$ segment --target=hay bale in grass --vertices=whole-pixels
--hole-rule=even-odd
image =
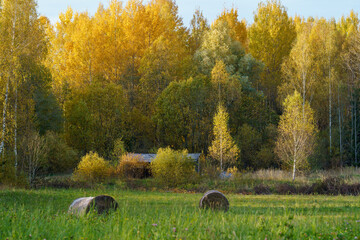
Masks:
[[[225,196],[220,192],[215,190],[211,190],[207,192],[206,192],[202,198],[200,199],[199,206],[201,208],[209,209],[214,210],[219,210],[228,211],[229,207],[229,202]]]
[[[101,196],[93,197],[87,197],[79,198],[73,201],[73,202],[70,206],[68,212],[72,214],[79,215],[84,215],[90,211],[92,209],[93,209],[99,214],[105,213],[112,209],[116,210],[118,206],[118,204],[114,199],[113,197],[106,195],[99,195]]]

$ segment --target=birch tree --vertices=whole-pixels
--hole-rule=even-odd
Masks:
[[[338,27],[344,39],[343,44],[342,51],[340,55],[345,77],[344,85],[346,85],[348,92],[347,100],[349,101],[348,105],[349,109],[347,115],[347,119],[349,119],[351,128],[349,131],[351,137],[344,137],[344,142],[348,142],[350,154],[351,153],[350,162],[356,166],[358,165],[358,117],[357,110],[358,96],[357,89],[359,89],[360,70],[360,34],[358,30],[359,25],[360,21],[357,15],[352,11],[348,17],[343,17],[340,22]]]
[[[3,154],[5,146],[5,135],[8,131],[7,127],[8,117],[9,92],[11,91],[10,87],[14,87],[13,91],[15,95],[14,108],[14,143],[15,171],[17,167],[17,127],[18,91],[19,79],[21,79],[19,71],[20,64],[19,61],[20,56],[27,56],[35,59],[41,57],[41,49],[45,46],[42,44],[41,23],[36,12],[36,3],[32,0],[1,0],[0,19],[0,63],[0,79],[5,82],[5,93],[3,106],[2,125],[0,148],[0,155]]]
[[[281,66],[286,57],[288,56],[292,48],[292,44],[296,37],[295,26],[291,19],[289,18],[285,7],[277,0],[268,0],[265,2],[260,2],[256,13],[254,17],[254,22],[249,29],[249,51],[255,58],[261,60],[265,65],[265,69],[261,75],[259,87],[265,94],[268,98],[270,106],[276,107],[276,103],[278,87],[280,86],[282,77]]]
[[[317,130],[315,123],[313,110],[310,107],[309,103],[306,101],[303,108],[303,101],[301,96],[296,90],[293,94],[288,96],[283,103],[284,111],[283,115],[280,118],[278,129],[278,137],[275,150],[281,161],[284,168],[292,168],[292,180],[295,181],[296,171],[306,166],[308,158],[313,151],[314,147],[315,137]]]
[[[222,172],[224,165],[228,165],[235,162],[240,152],[240,151],[232,138],[228,129],[228,114],[223,106],[219,104],[217,113],[214,117],[214,130],[213,128],[214,139],[209,149],[209,155],[220,163],[220,168]]]

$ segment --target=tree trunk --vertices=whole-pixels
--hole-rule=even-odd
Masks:
[[[297,149],[296,144],[297,146],[297,142],[294,136],[294,153],[293,168],[292,180],[293,182],[295,181],[296,167]]]
[[[331,161],[332,145],[332,102],[331,93],[332,95],[331,88],[331,77],[330,58],[329,61],[329,153],[330,159]]]
[[[357,152],[357,98],[355,94],[354,103],[354,146],[355,164],[356,168],[358,167]]]
[[[293,169],[292,181],[294,182],[295,181],[296,167],[296,156],[294,156]]]
[[[340,159],[340,164],[341,168],[343,167],[342,150],[342,130],[341,113],[340,96],[340,84],[338,87],[338,118],[339,124],[338,122],[339,126],[339,143]]]
[[[303,101],[302,106],[303,120],[304,118],[305,105],[306,91],[306,74],[304,71],[302,75],[303,75]]]
[[[223,151],[222,147],[223,149],[222,140],[222,130],[221,128],[220,139],[220,168],[222,173],[223,167]]]
[[[2,132],[2,136],[0,146],[0,155],[3,154],[4,150],[5,133],[6,131],[6,117],[7,109],[8,97],[9,87],[10,75],[9,75],[7,80],[6,87],[5,97],[4,101],[3,112],[3,121]]]
[[[14,115],[14,119],[15,123],[14,128],[15,126],[14,133],[14,151],[15,165],[14,163],[15,171],[15,176],[17,176],[17,171],[18,161],[17,156],[18,158],[17,147],[17,113],[18,95],[17,82],[15,79],[15,100]]]
[[[351,145],[350,152],[351,155],[354,153],[352,152],[354,148],[354,103],[352,89],[350,89],[350,99],[351,115],[351,134],[350,141]],[[354,164],[354,160],[351,160],[351,164],[353,165]]]

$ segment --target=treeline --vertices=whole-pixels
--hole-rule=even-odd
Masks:
[[[279,168],[281,164],[275,152],[279,121],[283,110],[281,103],[296,90],[304,103],[308,102],[314,113],[317,131],[315,149],[307,159],[311,168],[333,168],[359,164],[359,102],[360,36],[358,15],[352,12],[338,20],[291,17],[287,15],[286,9],[278,0],[270,0],[259,4],[252,25],[240,20],[236,9],[225,9],[213,23],[209,24],[199,9],[195,12],[189,28],[185,27],[178,13],[176,2],[171,0],[154,0],[144,3],[139,0],[130,0],[125,4],[120,1],[111,0],[108,9],[100,4],[94,16],[75,12],[70,8],[60,15],[57,23],[51,24],[47,18],[37,14],[35,0],[3,0],[0,7],[0,77],[2,116],[0,152],[2,177],[25,172],[31,180],[39,169],[45,173],[62,172],[75,167],[81,157],[92,150],[107,159],[113,159],[118,148],[124,148],[128,152],[156,152],[158,148],[169,146],[174,149],[186,149],[190,152],[201,152],[207,155],[213,138],[213,119],[219,104],[223,105],[229,115],[229,130],[240,153],[233,164],[239,169]]]

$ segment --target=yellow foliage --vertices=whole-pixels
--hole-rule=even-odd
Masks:
[[[102,181],[109,177],[111,173],[110,167],[108,162],[107,162],[95,152],[91,152],[84,156],[83,156],[77,168],[74,173],[74,179],[80,181],[92,181],[90,182],[98,181]]]
[[[227,169],[227,174],[230,174],[234,176],[235,175],[239,172],[237,167],[235,166]]]
[[[280,119],[278,130],[279,135],[276,144],[275,152],[276,152],[282,162],[282,166],[287,169],[293,169],[293,181],[295,178],[295,174],[296,170],[306,167],[308,158],[312,153],[314,149],[315,137],[317,132],[316,123],[314,119],[314,113],[307,101],[304,102],[300,94],[296,90],[293,95],[289,95],[284,102],[284,112]]]
[[[233,164],[236,160],[239,155],[240,151],[236,145],[230,134],[227,124],[228,124],[228,114],[223,106],[219,104],[217,113],[214,117],[214,139],[209,149],[209,154],[212,158],[220,163],[220,169],[222,170],[225,168],[222,166],[229,166],[229,164]]]
[[[177,151],[173,150],[169,147],[165,148],[160,148],[157,153],[156,157],[151,164],[151,169],[154,176],[158,181],[169,186],[175,186],[184,183],[190,179],[193,175],[195,173],[194,164],[193,160],[189,157],[187,150]]]
[[[260,81],[260,90],[264,91],[270,102],[274,107],[277,96],[277,89],[281,82],[282,77],[281,72],[281,65],[283,61],[289,54],[292,48],[292,44],[296,37],[295,25],[291,18],[288,17],[285,7],[277,0],[267,0],[269,1],[259,3],[258,10],[254,17],[254,21],[249,30],[249,50],[252,56],[261,61],[265,64],[265,71],[263,71]]]
[[[116,174],[122,177],[131,178],[139,178],[144,177],[144,176],[148,163],[143,161],[142,157],[138,155],[132,154],[127,154],[121,156],[119,164],[116,170]]]
[[[245,20],[239,21],[238,20],[238,13],[237,9],[232,8],[230,11],[226,10],[224,10],[221,14],[215,21],[215,22],[220,21],[225,21],[230,29],[230,33],[232,38],[237,41],[241,43],[243,47],[247,50],[247,44],[248,46],[247,39],[247,35],[246,22]]]

